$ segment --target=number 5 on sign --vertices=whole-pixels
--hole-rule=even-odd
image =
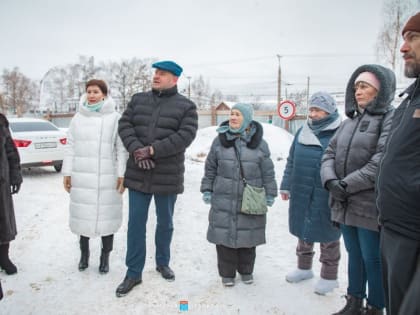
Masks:
[[[288,100],[287,100],[280,102],[278,105],[277,110],[279,117],[285,120],[289,120],[293,118],[295,116],[296,112],[296,106],[293,101]]]

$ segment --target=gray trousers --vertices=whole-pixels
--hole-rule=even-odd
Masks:
[[[321,254],[319,260],[322,264],[320,277],[324,279],[329,280],[336,280],[337,278],[339,261],[340,259],[340,242],[338,239],[337,241],[325,243],[320,243],[320,248]],[[306,270],[312,269],[313,258],[314,254],[314,243],[309,243],[299,239],[296,249],[296,254],[298,258],[298,268]]]
[[[388,315],[415,315],[420,314],[420,241],[407,238],[384,227],[381,230],[381,245],[383,284],[384,282],[386,308]]]

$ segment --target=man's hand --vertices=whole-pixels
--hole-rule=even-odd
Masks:
[[[326,184],[327,189],[328,189],[332,196],[332,197],[338,201],[346,201],[348,196],[348,194],[345,188],[347,187],[346,183],[340,180],[336,179],[334,180],[329,180]]]
[[[153,160],[151,159],[143,159],[138,162],[138,167],[145,170],[150,170],[154,168],[155,168],[155,164]]]
[[[151,156],[153,152],[153,150],[151,146],[146,146],[142,148],[140,148],[138,149],[133,152],[134,159],[136,164],[138,164],[139,161],[147,159],[151,159]]]
[[[123,184],[124,178],[125,177],[118,177],[117,180],[117,184],[116,188],[119,193],[122,194],[124,192],[125,188]]]
[[[70,193],[71,187],[71,176],[64,176],[63,178],[63,182],[64,188],[68,193]]]

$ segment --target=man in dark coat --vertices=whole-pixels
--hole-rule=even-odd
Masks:
[[[377,183],[377,204],[380,216],[381,230],[381,247],[387,314],[394,315],[420,314],[420,188],[420,49],[420,12],[409,19],[402,32],[404,42],[400,49],[405,61],[405,76],[417,79],[408,89],[403,92],[407,97],[395,111],[389,137],[379,169]]]
[[[173,212],[177,195],[183,192],[185,150],[192,142],[196,135],[198,118],[195,104],[177,92],[177,81],[182,71],[182,67],[171,61],[161,61],[151,65],[156,69],[153,79],[152,90],[148,92],[135,94],[129,103],[119,122],[119,134],[129,154],[125,176],[124,185],[129,191],[129,218],[127,236],[127,250],[126,259],[127,271],[125,279],[118,287],[116,293],[118,297],[126,295],[134,286],[141,283],[142,275],[146,254],[146,225],[151,198],[154,197],[156,207],[157,221],[155,235],[156,253],[155,257],[156,269],[167,280],[172,282],[175,278],[174,272],[169,268],[170,252],[170,246],[173,230]]]
[[[11,137],[9,129],[9,124],[5,116],[0,113],[0,268],[4,270],[8,274],[15,274],[17,270],[16,266],[9,260],[9,245],[10,241],[14,240],[17,233],[16,226],[12,195],[19,191],[22,180],[19,155]],[[0,300],[3,295],[0,282]]]

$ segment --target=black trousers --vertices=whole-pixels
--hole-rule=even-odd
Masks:
[[[102,241],[102,250],[105,252],[111,252],[113,248],[113,240],[114,236],[112,233],[111,235],[103,236],[101,237]],[[83,236],[81,234],[80,239],[80,247],[82,251],[86,251],[89,250],[89,237]]]
[[[221,245],[216,245],[217,255],[218,270],[221,277],[225,277],[234,278],[237,270],[241,274],[252,274],[253,272],[256,255],[256,247],[246,248],[231,248]]]
[[[382,227],[381,232],[381,249],[383,272],[383,280],[385,292],[385,298],[387,313],[389,315],[415,315],[420,314],[420,241],[414,240]]]

